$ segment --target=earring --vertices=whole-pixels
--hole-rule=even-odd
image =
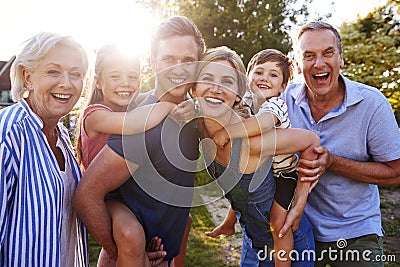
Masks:
[[[200,117],[202,113],[201,110],[200,105],[197,98],[195,98],[194,101],[194,106],[195,114],[196,118]]]
[[[33,89],[33,87],[31,83],[28,83],[26,86],[28,90],[32,91]]]

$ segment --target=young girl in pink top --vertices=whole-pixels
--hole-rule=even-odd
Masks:
[[[131,109],[144,98],[146,94],[139,94],[140,78],[140,61],[138,57],[126,55],[116,45],[108,45],[101,48],[97,54],[95,66],[95,79],[85,108],[81,115],[76,142],[77,148],[77,158],[85,170],[106,143],[110,134],[133,134],[143,132],[159,124],[177,105],[165,102],[148,105],[126,112],[127,108]],[[155,266],[162,261],[165,254],[159,238],[154,237],[148,250],[157,252],[148,254],[150,260],[144,259],[140,263],[135,262],[136,257],[131,257],[135,252],[135,246],[143,246],[145,238],[136,234],[135,227],[140,225],[133,213],[119,199],[111,199],[106,201],[112,221],[112,233],[118,249],[118,256],[116,261],[109,255],[103,249],[99,257],[98,266],[147,266],[151,265]],[[156,259],[151,260],[152,256]]]

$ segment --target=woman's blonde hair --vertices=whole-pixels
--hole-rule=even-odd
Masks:
[[[11,67],[10,73],[11,85],[11,92],[13,100],[16,102],[23,98],[29,90],[26,86],[23,71],[25,69],[31,71],[35,69],[42,59],[47,56],[50,51],[54,49],[58,45],[63,45],[74,48],[81,53],[85,73],[84,74],[84,89],[88,84],[88,56],[83,46],[70,36],[65,36],[54,33],[46,32],[42,32],[27,40],[25,45],[22,50],[17,56]]]

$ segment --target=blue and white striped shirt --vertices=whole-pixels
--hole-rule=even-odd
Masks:
[[[0,173],[0,266],[60,266],[61,244],[64,186],[63,179],[55,157],[51,150],[46,138],[42,131],[43,121],[31,110],[26,101],[22,99],[17,103],[0,111],[0,154],[1,158]],[[88,266],[87,243],[86,229],[80,221],[76,218],[77,230],[77,245],[75,249],[75,266]],[[57,126],[59,138],[64,147],[68,147],[67,160],[71,163],[71,167],[76,186],[81,176],[81,171],[74,157],[67,130],[60,122]]]

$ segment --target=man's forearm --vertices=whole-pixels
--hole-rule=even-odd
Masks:
[[[107,208],[105,204],[103,199],[94,199],[91,192],[86,193],[78,187],[74,196],[74,206],[76,210],[78,215],[84,224],[87,228],[92,237],[103,247],[112,258],[116,259],[117,255],[117,248],[112,236],[112,225],[110,216]]]
[[[400,160],[393,160],[395,161],[380,163],[382,162],[361,162],[341,157],[336,155],[330,154],[331,159],[331,163],[328,170],[352,179],[366,183],[375,184],[381,186],[398,186],[400,183]]]

